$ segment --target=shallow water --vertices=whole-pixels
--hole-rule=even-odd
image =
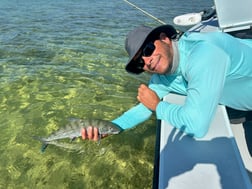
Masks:
[[[151,188],[152,184],[154,155],[156,123],[154,116],[148,121],[128,131],[103,139],[99,145],[93,142],[76,140],[76,144],[81,146],[82,152],[70,152],[65,149],[53,146],[49,146],[45,153],[40,153],[40,142],[32,140],[31,136],[45,136],[65,125],[69,117],[112,120],[137,103],[136,96],[139,83],[147,83],[149,76],[145,74],[138,76],[129,75],[124,70],[124,64],[127,60],[127,56],[124,50],[124,42],[125,36],[130,29],[141,24],[153,26],[160,25],[156,21],[144,15],[124,2],[116,0],[107,1],[97,0],[38,0],[1,0],[0,5],[0,111],[0,176],[0,188],[91,188]],[[193,0],[186,6],[184,1],[160,0],[156,1],[146,0],[137,0],[132,2],[165,22],[170,23],[174,16],[190,12],[197,12],[212,5],[212,1]]]

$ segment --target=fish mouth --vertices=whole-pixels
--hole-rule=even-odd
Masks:
[[[118,134],[122,131],[116,131],[111,134]]]
[[[111,131],[107,133],[109,134],[118,134],[123,130],[117,130],[115,131]]]

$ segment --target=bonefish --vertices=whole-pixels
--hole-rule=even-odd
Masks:
[[[90,126],[97,127],[99,132],[99,137],[100,139],[102,135],[111,135],[121,133],[122,129],[116,125],[108,121],[103,120],[91,119],[78,119],[72,118],[74,119],[70,119],[69,123],[65,126],[54,132],[47,137],[41,137],[33,136],[33,138],[42,142],[42,144],[41,151],[44,152],[48,145],[51,144],[55,144],[55,141],[68,138],[72,141],[77,138],[81,136],[81,130]]]

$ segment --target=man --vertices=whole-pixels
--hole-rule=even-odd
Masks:
[[[252,110],[252,40],[235,38],[228,34],[220,32],[205,33],[187,32],[182,35],[169,25],[164,25],[153,29],[145,26],[140,26],[129,33],[126,39],[125,48],[129,55],[129,60],[126,66],[126,70],[131,73],[139,74],[145,71],[153,74],[148,86],[143,84],[139,86],[137,99],[140,103],[112,121],[123,129],[128,129],[146,120],[155,112],[158,119],[165,120],[175,127],[195,137],[203,137],[207,132],[212,119],[215,113],[218,104],[222,104],[228,107],[230,112],[237,114],[235,110],[240,110],[244,115],[244,122],[248,118],[246,115],[248,111]],[[184,105],[178,105],[159,100],[171,92],[186,95],[186,100]],[[98,140],[98,129],[90,127],[88,131],[84,130],[82,132],[83,139],[89,139]]]

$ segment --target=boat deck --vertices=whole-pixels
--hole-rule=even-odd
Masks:
[[[231,125],[235,133],[234,135],[224,106],[218,106],[217,112],[215,117],[206,136],[204,138],[198,139],[186,135],[164,121],[161,122],[159,144],[159,151],[157,160],[156,171],[155,176],[158,177],[158,181],[154,182],[153,188],[184,189],[182,188],[190,189],[188,188],[199,189],[203,188],[208,189],[235,189],[240,188],[247,189],[252,187],[247,171],[251,169],[251,158],[246,150],[246,145],[242,139],[242,131],[238,125]],[[178,95],[170,94],[163,99],[176,104],[183,104],[185,97]]]

